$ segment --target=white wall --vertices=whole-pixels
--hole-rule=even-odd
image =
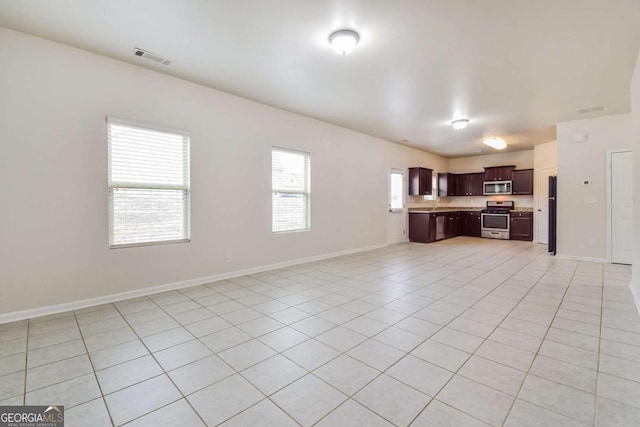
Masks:
[[[456,173],[465,173],[484,172],[485,167],[503,166],[510,165],[515,165],[517,169],[532,169],[534,166],[534,150],[525,150],[527,151],[507,152],[500,152],[493,154],[489,154],[474,156],[454,158],[449,160],[449,172]]]
[[[640,51],[638,57],[633,75],[631,86],[632,128],[632,145],[634,152],[634,184],[634,199],[635,203],[634,216],[634,226],[635,242],[633,258],[632,277],[632,289],[639,312],[640,310]]]
[[[552,141],[547,143],[534,146],[534,169],[537,170],[542,169],[557,168],[557,141]]]
[[[558,255],[605,261],[607,256],[606,240],[607,232],[606,219],[607,193],[606,189],[607,151],[631,148],[631,114],[623,114],[559,123],[557,127],[558,155],[558,212],[557,249]],[[573,143],[575,133],[588,133],[588,141],[583,143]],[[583,179],[591,180],[592,184],[586,187],[580,184]]]
[[[0,314],[135,290],[148,287],[340,251],[385,244],[387,240],[387,195],[389,167],[422,166],[445,171],[446,159],[270,107],[135,66],[0,27],[0,181],[4,184],[0,196],[0,283],[2,287]],[[192,200],[192,243],[108,250],[107,229],[107,152],[105,115],[191,132]],[[309,233],[271,234],[270,150],[275,145],[311,152],[312,228]],[[224,249],[231,249],[232,259],[224,260]]]

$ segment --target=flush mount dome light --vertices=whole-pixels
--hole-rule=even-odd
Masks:
[[[458,130],[466,128],[469,123],[469,120],[467,119],[455,119],[457,120],[453,120],[451,123],[454,129]]]
[[[483,141],[484,144],[496,149],[500,150],[506,148],[507,146],[506,142],[503,139],[499,138],[485,138]]]
[[[344,29],[336,31],[329,36],[329,41],[333,49],[337,54],[342,55],[346,55],[350,53],[356,46],[359,40],[359,36],[357,32],[350,30]]]

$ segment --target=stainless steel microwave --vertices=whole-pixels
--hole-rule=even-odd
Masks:
[[[497,195],[512,194],[512,181],[485,181],[483,184],[483,195]]]

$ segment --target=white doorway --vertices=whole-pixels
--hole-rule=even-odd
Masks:
[[[631,151],[622,151],[620,152],[612,152],[610,156],[610,185],[609,189],[610,197],[609,201],[610,205],[610,236],[609,241],[611,263],[628,264],[632,264],[633,245],[633,156]]]
[[[549,177],[557,174],[557,168],[549,168],[547,169],[540,169],[536,171],[536,178],[534,194],[535,194],[535,218],[534,223],[535,241],[544,244],[548,244],[549,230]]]
[[[388,220],[388,240],[389,244],[401,243],[406,241],[406,224],[407,222],[405,208],[405,175],[403,170],[397,169],[390,169],[389,177]]]

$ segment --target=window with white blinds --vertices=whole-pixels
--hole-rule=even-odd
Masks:
[[[272,152],[272,232],[304,231],[310,229],[310,155],[307,153],[273,147]]]
[[[109,242],[111,248],[153,244],[185,242],[189,241],[190,231],[189,136],[183,134],[144,128],[111,119],[108,119],[108,144],[109,166],[108,187],[109,195]]]

